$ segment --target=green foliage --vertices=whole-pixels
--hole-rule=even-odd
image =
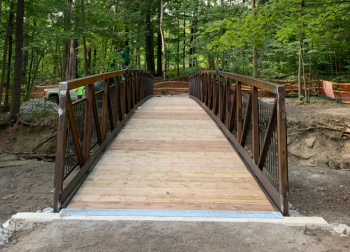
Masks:
[[[299,61],[299,42],[302,38],[303,65],[306,78],[333,80],[338,83],[350,82],[350,30],[349,21],[350,5],[349,1],[330,0],[304,0],[304,8],[300,4],[301,0],[257,0],[257,8],[253,10],[250,5],[250,1],[205,1],[165,0],[164,27],[167,50],[167,75],[176,76],[178,66],[181,70],[179,74],[191,74],[202,69],[222,69],[239,74],[252,75],[252,45],[258,47],[258,64],[259,76],[268,80],[283,79],[297,81]],[[63,57],[69,39],[77,39],[77,72],[80,77],[84,76],[84,57],[83,36],[85,36],[89,63],[89,75],[97,74],[112,70],[107,67],[115,59],[115,68],[120,68],[121,60],[116,50],[125,48],[127,42],[130,47],[131,68],[149,68],[146,62],[146,37],[151,36],[151,50],[154,54],[156,62],[158,44],[160,0],[118,0],[84,1],[85,13],[85,22],[82,22],[81,1],[73,1],[72,15],[68,17],[68,0],[27,0],[25,6],[24,39],[23,90],[24,94],[40,83],[57,84],[64,74],[63,65],[68,62]],[[7,22],[9,15],[9,1],[2,1],[2,13],[0,29],[0,45],[4,44]],[[10,68],[11,84],[13,79],[13,72],[15,40],[13,40],[12,64]],[[151,16],[151,35],[146,29],[146,14]],[[3,46],[0,46],[0,55],[3,55]],[[15,38],[15,29],[11,32]]]

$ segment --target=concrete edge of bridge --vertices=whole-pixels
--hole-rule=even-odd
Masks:
[[[11,232],[15,232],[33,229],[35,226],[53,221],[107,221],[111,222],[124,221],[152,221],[157,222],[161,221],[178,222],[215,222],[238,223],[262,223],[277,224],[297,227],[320,228],[328,228],[329,224],[321,217],[285,217],[281,219],[246,218],[214,218],[192,217],[162,217],[140,216],[106,216],[62,215],[55,213],[18,213],[13,216],[8,223],[7,231]]]

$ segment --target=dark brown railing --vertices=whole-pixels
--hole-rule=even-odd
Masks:
[[[148,72],[141,70],[126,70],[128,69],[82,78],[60,83],[59,90],[59,114],[58,123],[55,178],[54,211],[58,212],[69,197],[86,175],[96,161],[133,113],[142,103],[153,96],[153,91],[154,77]],[[83,86],[85,87],[85,98],[79,100],[75,102],[71,101],[70,91]],[[102,84],[95,89],[95,83],[102,82]]]
[[[270,82],[264,81],[247,76],[243,76],[218,70],[219,71],[202,71],[191,75],[189,81],[190,97],[198,102],[217,123],[236,148],[249,167],[251,171],[280,210],[283,215],[288,215],[289,210],[288,203],[288,172],[287,149],[286,115],[285,108],[285,87]],[[258,93],[262,91],[267,91],[275,96],[273,106],[259,99]],[[242,92],[242,84],[250,87],[249,94]]]

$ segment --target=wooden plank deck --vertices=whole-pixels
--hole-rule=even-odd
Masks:
[[[104,209],[141,209],[176,210],[220,210],[243,211],[275,211],[268,199],[219,129],[206,112],[194,101],[186,97],[156,97],[149,100],[138,110],[108,149],[71,201],[67,208]]]

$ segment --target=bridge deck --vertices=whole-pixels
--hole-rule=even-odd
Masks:
[[[224,136],[210,117],[195,101],[186,97],[156,97],[147,101],[134,115],[117,137],[80,188],[68,206],[74,209],[143,209],[178,210],[218,210],[241,211],[276,211],[273,207],[261,189]]]

